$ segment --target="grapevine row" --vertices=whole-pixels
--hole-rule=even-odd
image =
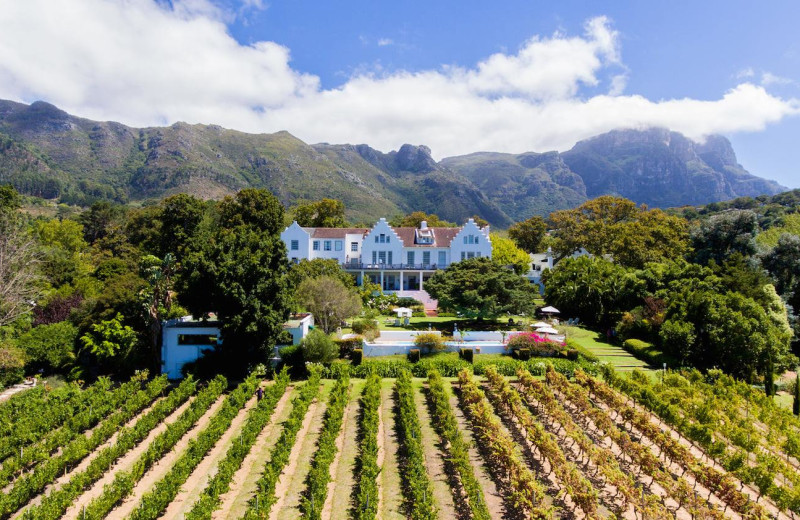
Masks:
[[[605,383],[590,377],[578,369],[575,374],[576,382],[588,389],[609,406],[619,412],[626,421],[630,421],[635,428],[663,450],[668,457],[690,471],[699,482],[725,502],[735,511],[744,515],[754,514],[759,515],[765,514],[761,507],[751,502],[745,494],[738,490],[734,481],[730,476],[702,463],[694,457],[688,449],[653,423],[648,415],[628,405],[623,398]]]
[[[411,518],[415,520],[437,519],[437,514],[433,499],[432,484],[428,476],[425,464],[425,457],[422,445],[422,434],[415,402],[410,372],[404,370],[399,374],[395,386],[399,411],[399,438],[402,456],[400,471],[406,487]]]
[[[59,456],[51,458],[40,464],[31,472],[17,479],[9,492],[0,496],[0,519],[4,520],[27,503],[56,479],[58,474],[66,471],[69,466],[78,463],[119,430],[120,426],[129,420],[140,410],[152,401],[167,385],[166,375],[151,381],[146,388],[136,393],[125,402],[122,409],[103,421],[98,427],[94,429],[90,437],[79,435],[64,448]]]
[[[271,453],[261,478],[257,482],[258,490],[255,496],[250,500],[249,507],[244,517],[248,519],[259,518],[267,518],[271,508],[277,500],[275,489],[281,474],[288,461],[298,433],[311,403],[319,392],[320,378],[320,370],[313,370],[311,375],[307,382],[300,390],[299,395],[293,402],[293,408],[289,418],[285,421],[283,431]]]
[[[463,403],[471,418],[478,437],[482,445],[489,453],[492,459],[488,461],[490,467],[496,475],[506,477],[505,484],[510,495],[509,500],[513,508],[524,512],[534,518],[551,518],[553,513],[552,508],[545,506],[544,500],[546,493],[542,484],[537,481],[532,473],[515,452],[513,440],[503,430],[499,421],[495,416],[483,393],[474,382],[469,372],[463,370],[459,372],[460,394]]]
[[[361,401],[361,418],[360,422],[361,436],[359,457],[357,461],[358,479],[353,516],[356,520],[371,520],[376,517],[378,506],[378,488],[377,479],[380,469],[377,464],[379,415],[381,378],[373,374],[368,377]]]
[[[91,501],[82,514],[82,520],[99,520],[106,517],[113,508],[131,493],[137,482],[142,478],[149,468],[170,451],[175,445],[204,414],[227,388],[227,380],[219,374],[207,387],[200,392],[183,413],[149,444],[146,451],[137,459],[130,471],[117,473],[112,483],[104,487],[103,492],[100,496]]]
[[[154,520],[162,514],[173,500],[182,486],[207,454],[230,427],[231,423],[252,396],[259,382],[255,374],[251,375],[229,394],[220,408],[210,419],[206,426],[189,445],[185,452],[172,464],[169,472],[148,492],[143,496],[137,508],[129,518],[133,520]]]
[[[217,471],[209,481],[198,501],[186,515],[187,520],[209,520],[214,512],[220,505],[220,496],[228,491],[233,477],[257,440],[259,435],[270,420],[278,402],[286,390],[289,381],[288,372],[284,369],[276,378],[274,384],[267,388],[262,399],[251,413],[239,436],[234,440],[224,458],[217,466]]]
[[[647,503],[644,507],[638,500],[634,479],[622,470],[614,454],[609,449],[595,444],[575,422],[545,385],[533,378],[527,370],[519,369],[518,375],[521,391],[526,398],[534,400],[544,407],[548,416],[557,422],[566,435],[576,443],[595,465],[608,483],[612,484],[624,497],[623,509],[627,504],[633,504],[636,510],[645,514],[648,519],[662,519],[673,518],[668,510],[652,495],[647,496]]]
[[[187,377],[184,381],[164,399],[159,402],[130,428],[120,430],[116,442],[111,446],[105,448],[94,458],[86,469],[71,476],[70,480],[62,487],[43,497],[39,505],[33,506],[26,510],[23,516],[24,520],[55,520],[63,515],[72,503],[85,491],[105,474],[116,461],[140,442],[169,415],[192,395],[196,388],[196,383],[191,377]]]
[[[589,399],[586,391],[580,387],[569,383],[566,378],[552,370],[547,370],[546,375],[547,383],[568,399],[580,412],[583,416],[591,420],[600,431],[618,445],[621,451],[626,455],[665,490],[669,495],[673,497],[693,515],[699,515],[704,518],[712,518],[723,519],[724,515],[706,504],[694,494],[694,489],[682,478],[675,478],[662,468],[663,464],[649,449],[638,442],[633,441],[627,432],[620,431],[608,415],[603,411],[593,406]]]
[[[523,403],[518,393],[512,389],[506,379],[497,372],[493,366],[488,366],[485,372],[492,392],[497,398],[497,403],[508,411],[516,418],[527,433],[527,437],[537,448],[542,455],[549,461],[552,468],[567,493],[584,512],[588,518],[594,519],[599,518],[597,512],[598,504],[596,491],[590,482],[583,476],[574,463],[568,461],[557,441],[533,416]]]
[[[330,466],[337,453],[336,440],[341,429],[345,406],[348,400],[350,388],[349,377],[345,374],[337,380],[330,394],[322,429],[309,473],[307,478],[308,486],[307,492],[301,501],[300,508],[305,518],[316,519],[321,518],[321,512],[327,496],[328,484],[331,480],[330,473]]]
[[[456,471],[462,487],[466,495],[472,518],[476,520],[490,520],[491,516],[486,505],[482,487],[475,476],[469,454],[469,446],[462,436],[455,416],[451,408],[441,375],[436,371],[432,371],[428,376],[429,398],[433,406],[432,422],[434,427],[446,446],[449,453],[449,459]]]

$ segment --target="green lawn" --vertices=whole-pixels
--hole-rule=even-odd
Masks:
[[[630,371],[637,368],[647,372],[656,372],[647,363],[635,357],[620,347],[606,342],[605,337],[600,333],[583,328],[579,326],[559,326],[559,329],[566,332],[567,339],[572,340],[596,356],[602,361],[611,364],[616,370],[623,371]]]

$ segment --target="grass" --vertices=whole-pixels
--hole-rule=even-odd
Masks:
[[[647,363],[635,357],[623,349],[619,346],[607,342],[602,334],[579,326],[560,326],[559,328],[566,332],[567,339],[571,340],[578,344],[594,355],[602,362],[606,362],[616,369],[622,371],[629,371],[635,368],[648,372],[656,372]]]

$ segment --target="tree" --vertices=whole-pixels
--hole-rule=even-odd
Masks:
[[[491,233],[492,255],[492,260],[502,266],[511,266],[516,274],[523,274],[529,271],[531,261],[529,255],[524,251],[516,246],[513,240],[501,236],[495,233]]]
[[[83,232],[83,226],[77,222],[65,219],[60,221],[53,218],[53,220],[36,222],[35,230],[43,250],[41,270],[45,277],[53,286],[58,287],[67,284],[73,284],[77,279],[88,276],[91,267],[84,254],[88,245],[84,239]]]
[[[284,243],[280,239],[279,233],[283,226],[283,207],[277,199],[266,190],[247,189],[239,192],[235,198],[228,197],[219,203],[220,227],[206,235],[197,235],[192,241],[192,246],[183,263],[183,270],[179,283],[179,300],[196,317],[216,313],[221,322],[222,350],[228,354],[223,357],[230,363],[230,371],[242,373],[248,365],[266,361],[271,353],[272,348],[283,331],[283,324],[289,315],[291,300],[287,273],[289,266]]]
[[[800,373],[797,374],[795,381],[794,388],[793,411],[793,415],[800,415]]]
[[[758,218],[755,212],[748,210],[734,210],[711,216],[692,231],[691,238],[695,261],[702,264],[706,264],[713,260],[720,264],[729,256],[737,252],[747,257],[754,255],[757,250],[755,238],[758,232]]]
[[[339,357],[339,347],[327,334],[318,329],[314,329],[302,340],[301,345],[304,361],[308,362],[329,364]]]
[[[345,207],[342,201],[334,199],[323,198],[321,201],[306,201],[298,203],[291,211],[294,218],[300,226],[307,227],[314,227],[337,228],[347,227],[347,222],[345,218]]]
[[[92,243],[107,236],[111,233],[113,227],[120,219],[124,212],[123,208],[112,204],[106,201],[96,202],[86,211],[79,216],[79,222],[84,226],[84,237],[87,242]]]
[[[18,213],[19,197],[12,188],[0,185],[0,327],[10,324],[30,311],[40,293],[39,278],[36,271],[40,258],[36,241],[27,230]]]
[[[329,276],[321,276],[314,278],[308,278],[302,281],[296,290],[296,298],[301,307],[314,315],[316,325],[320,327],[326,334],[333,332],[343,320],[358,315],[361,311],[361,298],[356,290],[346,286],[337,278]]]
[[[535,216],[526,220],[513,224],[508,230],[508,235],[516,244],[521,249],[529,253],[535,253],[539,252],[541,242],[545,235],[547,230],[546,224],[543,218],[539,216]]]
[[[118,314],[109,320],[102,321],[91,326],[91,330],[80,338],[82,345],[101,361],[105,361],[120,355],[124,355],[132,351],[135,346],[138,339],[135,331],[129,326],[122,324],[123,318],[122,314]]]
[[[475,223],[479,228],[484,228],[489,225],[489,222],[485,219],[476,214],[471,217]]]
[[[37,326],[24,334],[17,340],[17,345],[25,354],[29,369],[35,370],[42,369],[48,372],[63,370],[75,361],[74,344],[78,334],[78,329],[68,321],[53,324]]]
[[[348,288],[355,287],[355,280],[354,276],[344,270],[336,259],[327,259],[317,258],[312,260],[304,259],[295,264],[291,264],[289,271],[289,280],[292,287],[298,287],[305,279],[327,276],[335,278],[339,280]]]
[[[558,308],[564,316],[578,317],[583,322],[591,325],[612,326],[619,320],[624,312],[633,308],[640,304],[645,294],[645,283],[637,277],[634,271],[612,263],[602,258],[582,256],[577,258],[570,258],[563,260],[553,269],[544,272],[542,277],[545,288],[545,299],[547,303]]]
[[[437,271],[425,284],[425,288],[432,298],[437,299],[440,307],[462,313],[466,317],[481,318],[495,318],[506,313],[530,313],[534,307],[533,301],[538,292],[525,280],[513,272],[497,264],[488,258],[473,258],[454,263],[443,270]]]
[[[610,255],[615,263],[623,266],[641,268],[647,263],[681,258],[688,250],[687,222],[682,218],[669,215],[658,209],[649,210],[644,206],[639,207],[631,201],[620,197],[602,196],[586,202],[574,209],[552,212],[549,219],[553,222],[554,250],[558,259],[565,258],[581,248],[596,256]]]
[[[166,198],[161,202],[159,218],[161,231],[159,238],[158,256],[162,258],[168,254],[172,254],[176,261],[180,261],[191,239],[197,231],[204,217],[205,209],[205,203],[196,197],[186,194],[178,194]]]
[[[427,214],[422,211],[418,211],[402,216],[397,216],[391,219],[389,223],[394,227],[412,227],[419,228],[422,221],[425,221],[429,227],[456,227],[456,224],[442,220],[436,214]]]
[[[147,282],[147,286],[140,294],[145,317],[148,327],[148,341],[150,348],[150,355],[153,369],[160,366],[160,351],[162,331],[162,322],[169,317],[172,307],[172,290],[176,264],[174,256],[168,252],[163,260],[151,255],[143,257],[140,263],[140,276]]]
[[[762,263],[772,276],[779,294],[788,294],[793,291],[800,279],[800,236],[789,234],[784,234],[779,237],[777,245],[762,257]]]

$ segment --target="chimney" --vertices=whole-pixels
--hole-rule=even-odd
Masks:
[[[427,229],[427,221],[424,220],[420,222],[420,229],[424,230]]]

